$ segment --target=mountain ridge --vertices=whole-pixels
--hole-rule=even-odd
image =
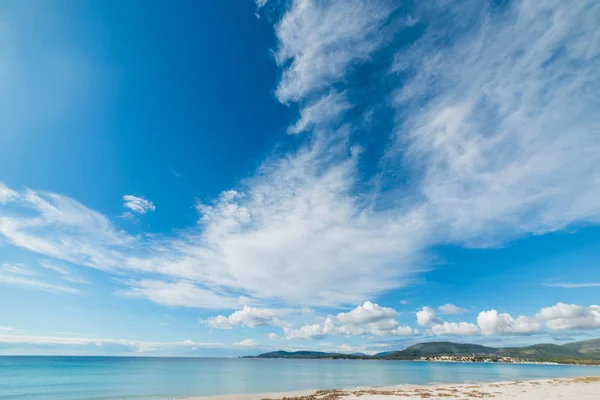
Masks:
[[[448,355],[457,356],[482,356],[509,357],[532,361],[571,363],[600,363],[600,339],[573,342],[562,345],[544,343],[520,347],[492,347],[467,343],[441,342],[425,342],[412,345],[403,350],[382,352],[370,356],[356,353],[350,354],[331,352],[305,351],[290,352],[281,350],[261,354],[249,358],[287,358],[320,359],[369,359],[392,360],[416,360],[422,357],[431,357]]]

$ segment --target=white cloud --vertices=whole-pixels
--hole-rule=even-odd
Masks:
[[[592,0],[582,1],[575,6],[557,1],[515,2],[503,13],[490,15],[481,2],[474,0],[426,11],[431,24],[420,41],[409,50],[397,53],[399,81],[406,82],[406,75],[414,75],[397,93],[398,116],[396,153],[392,152],[387,156],[416,168],[417,186],[430,222],[435,223],[437,239],[475,246],[493,245],[527,233],[540,234],[565,228],[573,223],[600,223],[600,189],[598,174],[600,162],[600,123],[594,111],[600,106],[597,92],[600,80],[600,37],[594,21],[600,18],[600,4]],[[464,21],[466,30],[448,31],[448,26],[460,26]],[[439,35],[451,35],[439,46]],[[397,168],[398,163],[389,161],[392,169]]]
[[[171,282],[166,282],[158,280],[146,279],[136,281],[129,281],[125,283],[130,287],[116,292],[121,296],[144,298],[158,304],[169,306],[173,306],[190,307],[212,309],[224,309],[233,308],[239,306],[239,298],[219,294],[209,290],[203,289],[188,281],[183,280]]]
[[[478,326],[470,323],[464,322],[455,323],[453,322],[444,322],[440,324],[433,325],[430,330],[434,335],[447,335],[470,336],[479,335],[480,331]]]
[[[3,263],[0,269],[0,285],[13,286],[55,293],[79,293],[78,289],[58,284],[53,283],[47,279],[47,277],[41,276],[25,264],[19,263],[15,264],[7,263]]]
[[[537,316],[541,320],[545,321],[547,327],[552,330],[594,329],[600,328],[600,306],[592,305],[586,308],[582,306],[571,304],[559,303],[554,306],[541,309]]]
[[[224,301],[225,292],[235,292],[251,298],[276,298],[295,304],[329,306],[355,303],[379,291],[403,285],[413,271],[414,243],[422,234],[420,215],[416,212],[394,222],[360,209],[348,195],[352,172],[356,166],[356,157],[329,165],[318,158],[324,143],[316,143],[311,147],[301,150],[293,156],[263,165],[263,175],[248,182],[246,193],[226,190],[214,204],[197,206],[201,216],[198,227],[169,238],[147,236],[133,237],[115,229],[107,218],[64,196],[28,191],[23,195],[19,210],[0,209],[0,232],[14,245],[60,260],[113,272],[153,273],[168,279],[145,279],[139,284],[132,282],[130,294],[155,299],[161,296],[152,293],[174,285],[170,282],[185,281],[192,285],[199,283],[209,291],[215,291],[226,309],[237,301],[237,297]],[[159,300],[164,304],[178,305],[182,303]],[[20,209],[26,209],[27,213],[19,214]]]
[[[4,236],[11,244],[33,252],[76,264],[94,267],[99,269],[110,270],[120,265],[126,265],[124,252],[130,249],[135,239],[124,233],[116,230],[105,216],[87,208],[73,199],[58,194],[26,190],[20,193],[17,201],[0,208],[0,235]]]
[[[48,260],[42,260],[38,262],[42,267],[48,270],[54,271],[55,273],[59,274],[60,279],[73,283],[84,284],[90,283],[84,279],[83,279],[72,274],[66,267],[57,265],[57,264]]]
[[[479,326],[465,322],[461,322],[457,323],[444,321],[436,315],[435,310],[426,306],[417,311],[416,315],[417,325],[424,327],[428,327],[427,334],[436,336],[443,335],[450,335],[471,336],[479,334]],[[454,306],[450,304],[447,304],[439,308],[448,311],[455,311]]]
[[[227,346],[219,343],[207,343],[188,340],[177,342],[160,342],[138,341],[119,339],[91,338],[54,336],[12,335],[0,335],[0,344],[48,345],[67,346],[117,346],[125,350],[138,353],[144,353],[177,348],[185,348],[192,349],[196,347],[211,348],[222,348]]]
[[[335,325],[333,321],[328,317],[322,324],[314,324],[301,326],[300,328],[294,329],[290,329],[285,332],[285,337],[289,339],[313,339],[318,340],[323,339],[329,335],[335,333]]]
[[[8,263],[4,263],[0,269],[0,273],[7,273],[16,275],[20,275],[31,276],[36,275],[35,272],[30,269],[27,265],[20,263],[14,264]]]
[[[267,335],[267,336],[269,340],[277,340],[282,338],[278,335],[272,332]]]
[[[210,327],[220,329],[230,329],[239,326],[252,328],[268,326],[280,326],[283,324],[280,318],[294,311],[289,309],[280,309],[258,308],[246,305],[240,310],[238,310],[226,317],[221,315],[202,321]]]
[[[0,272],[0,285],[14,286],[31,289],[39,290],[58,294],[63,293],[73,294],[81,292],[79,290],[71,287],[46,282],[39,279],[32,278],[21,275]]]
[[[542,285],[550,287],[571,288],[583,288],[600,287],[600,282],[589,282],[587,283],[545,283]]]
[[[11,327],[0,326],[0,332],[11,332],[15,330]]]
[[[429,327],[428,334],[436,336],[450,335],[471,336],[475,335],[500,336],[531,335],[551,331],[589,329],[600,329],[600,306],[592,305],[587,308],[579,305],[559,303],[551,307],[542,308],[539,313],[532,317],[520,316],[515,318],[507,313],[500,313],[496,310],[483,311],[478,314],[476,325],[468,322],[447,322],[436,316],[435,310],[425,306],[417,312],[417,323],[421,326]]]
[[[341,313],[337,314],[337,320],[343,324],[366,324],[397,317],[399,314],[396,310],[386,307],[382,307],[367,300],[363,305],[358,306],[354,309],[347,313]]]
[[[259,344],[253,339],[244,339],[240,341],[235,343],[234,342],[234,346],[243,347],[255,347]]]
[[[131,195],[124,195],[123,197],[124,203],[124,207],[129,209],[139,214],[144,214],[150,211],[155,211],[156,207],[152,202],[144,198]]]
[[[419,310],[416,314],[416,318],[418,325],[424,327],[438,324],[442,323],[442,320],[436,316],[435,310],[429,307],[425,306]]]
[[[288,127],[288,133],[299,133],[316,127],[325,122],[330,123],[337,121],[345,111],[351,107],[344,94],[342,93],[333,92],[320,98],[316,101],[301,109],[300,118],[295,125]]]
[[[347,313],[339,313],[334,316],[328,316],[319,323],[306,325],[296,329],[284,327],[286,339],[322,339],[330,335],[355,336],[360,336],[368,334],[378,336],[412,336],[419,332],[409,327],[401,325],[395,318],[399,315],[395,310],[367,301],[363,305],[359,306]]]
[[[0,204],[5,204],[12,201],[16,200],[18,197],[18,193],[8,188],[4,183],[0,182]]]
[[[445,315],[455,315],[464,313],[468,312],[468,310],[464,308],[448,303],[439,307],[438,308],[439,313]]]
[[[528,318],[524,316],[520,316],[515,319],[510,314],[504,313],[499,313],[495,310],[480,312],[477,318],[477,322],[482,334],[485,335],[526,335],[541,332],[543,329],[543,324],[535,318]]]
[[[344,78],[348,68],[358,63],[367,61],[373,52],[378,49],[388,36],[381,30],[393,9],[392,2],[382,1],[354,0],[321,2],[312,0],[295,0],[276,27],[276,32],[279,43],[275,59],[284,70],[276,93],[281,102],[297,101]]]

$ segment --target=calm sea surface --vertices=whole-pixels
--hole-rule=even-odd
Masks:
[[[592,375],[600,375],[600,367],[539,365],[463,364],[398,361],[243,359],[78,357],[0,357],[0,400],[89,400],[126,399],[163,400],[181,397],[238,393],[254,393],[308,389],[390,385],[407,383],[422,384],[445,382],[470,382]]]

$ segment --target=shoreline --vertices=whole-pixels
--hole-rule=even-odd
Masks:
[[[359,387],[342,389],[306,390],[250,394],[236,394],[179,398],[178,400],[334,400],[389,400],[444,399],[495,398],[502,399],[509,398],[521,400],[556,400],[560,399],[597,400],[600,392],[600,376],[583,376],[582,377],[554,378],[491,382],[419,385],[407,384],[377,387]]]

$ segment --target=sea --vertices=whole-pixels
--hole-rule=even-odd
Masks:
[[[360,386],[381,386],[403,384],[427,384],[519,380],[556,377],[587,376],[600,376],[600,367],[586,366],[508,364],[482,363],[478,364],[407,361],[270,359],[180,358],[111,357],[0,357],[0,400],[169,400],[197,396],[250,393],[280,392],[306,389],[349,388]]]

